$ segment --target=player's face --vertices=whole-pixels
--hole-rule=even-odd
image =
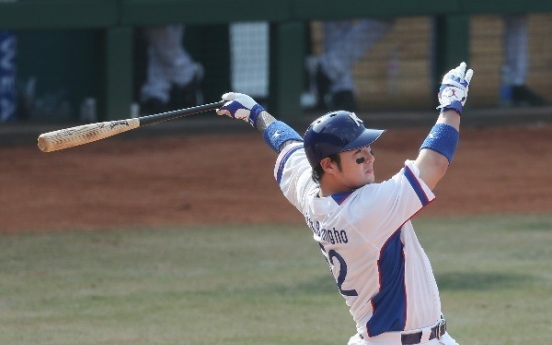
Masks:
[[[359,149],[344,152],[340,154],[341,158],[341,168],[343,183],[352,189],[358,188],[364,185],[375,181],[374,164],[375,159],[370,146],[366,146]]]

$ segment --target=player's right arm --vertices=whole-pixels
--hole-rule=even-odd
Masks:
[[[241,93],[230,92],[223,95],[221,99],[228,101],[219,109],[217,109],[217,114],[226,116],[247,122],[262,133],[265,143],[274,151],[279,154],[275,167],[274,176],[280,188],[288,200],[301,211],[303,207],[304,195],[314,183],[311,178],[311,169],[305,154],[303,143],[303,138],[293,129],[285,123],[276,119],[271,115],[260,105],[253,99],[249,96]]]
[[[426,184],[429,188],[434,189],[438,183],[444,176],[453,158],[459,140],[460,119],[468,94],[469,84],[473,75],[473,69],[466,70],[466,65],[463,61],[459,66],[453,69],[446,74],[443,79],[439,94],[439,98],[441,114],[422,145],[418,156],[414,163],[420,171],[420,177]]]
[[[283,148],[288,145],[295,142],[303,142],[303,138],[293,129],[288,125],[283,122],[276,119],[271,115],[259,104],[255,100],[249,96],[241,93],[230,92],[222,95],[222,100],[227,101],[220,109],[217,109],[217,114],[226,116],[247,122],[262,133],[265,141],[276,153],[280,153]]]

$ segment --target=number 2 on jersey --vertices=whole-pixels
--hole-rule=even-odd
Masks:
[[[347,296],[358,296],[357,291],[353,289],[351,290],[343,290],[342,285],[346,279],[347,271],[347,265],[345,261],[342,256],[338,254],[335,250],[330,250],[328,253],[328,257],[331,267],[335,267],[334,262],[334,257],[339,263],[339,273],[337,277],[337,285],[339,290],[342,295]]]

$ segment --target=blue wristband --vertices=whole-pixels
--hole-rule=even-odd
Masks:
[[[429,134],[422,144],[419,150],[426,149],[430,149],[437,152],[441,154],[447,158],[450,164],[454,155],[459,139],[459,132],[455,128],[450,125],[443,123],[439,123],[434,125]]]
[[[250,111],[249,122],[254,128],[257,120],[257,119],[261,112],[265,110],[261,105],[257,104],[255,104]]]
[[[293,129],[288,125],[281,121],[277,121],[272,123],[264,130],[263,135],[265,142],[277,153],[279,153],[281,145],[287,141],[292,140],[303,142],[303,138]]]
[[[460,101],[454,101],[449,104],[448,105],[439,107],[441,111],[441,113],[445,111],[446,110],[454,110],[460,115],[462,114],[463,108],[463,107]]]

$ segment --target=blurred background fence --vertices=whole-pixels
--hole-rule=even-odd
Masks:
[[[435,88],[442,74],[464,59],[477,71],[477,82],[472,87],[470,107],[499,107],[500,69],[504,58],[502,13],[527,13],[529,20],[529,67],[527,84],[548,101],[552,100],[552,1],[544,0],[528,2],[509,0],[496,5],[491,2],[461,0],[452,1],[446,6],[441,2],[427,0],[414,4],[400,0],[381,2],[349,0],[340,2],[299,0],[277,2],[240,0],[230,3],[224,0],[195,1],[173,0],[0,0],[0,108],[3,122],[22,123],[43,123],[78,122],[83,101],[93,97],[97,102],[98,121],[131,117],[132,104],[138,104],[138,90],[145,77],[145,47],[138,34],[143,27],[168,24],[186,24],[186,33],[182,43],[195,59],[205,66],[205,78],[202,86],[206,102],[216,101],[222,93],[230,89],[247,93],[268,104],[272,113],[289,121],[310,111],[305,58],[323,52],[321,21],[361,18],[370,15],[381,18],[396,18],[392,30],[355,64],[353,72],[360,111],[380,110],[429,109],[435,105]]]

